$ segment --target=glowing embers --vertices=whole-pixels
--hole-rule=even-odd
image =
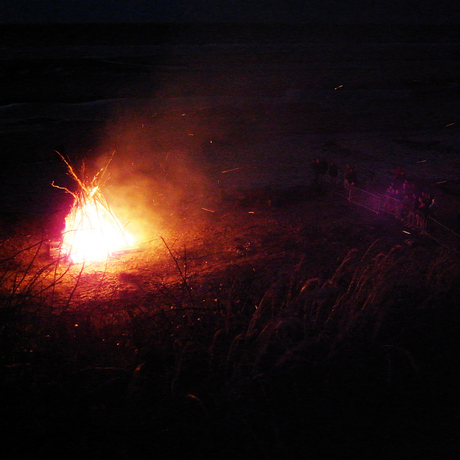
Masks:
[[[61,255],[68,256],[75,263],[86,261],[99,261],[104,260],[115,252],[125,249],[133,245],[134,241],[133,236],[126,232],[119,221],[110,208],[100,189],[100,184],[108,166],[99,171],[89,185],[84,184],[75,173],[70,165],[61,155],[68,168],[68,174],[77,181],[79,188],[77,192],[72,192],[63,187],[59,187],[74,195],[74,201],[71,209],[65,220],[65,226],[61,250]]]

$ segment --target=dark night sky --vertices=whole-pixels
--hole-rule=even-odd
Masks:
[[[452,0],[316,0],[126,0],[2,0],[0,6],[0,23],[99,23],[110,22],[121,23],[144,22],[271,22],[289,23],[293,22],[354,24],[365,23],[422,24],[451,24],[460,22],[460,2]]]

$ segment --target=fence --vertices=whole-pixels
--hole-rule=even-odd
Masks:
[[[364,190],[353,186],[349,186],[348,191],[345,191],[335,183],[331,185],[330,183],[325,185],[329,190],[344,196],[351,202],[357,205],[365,208],[377,213],[383,212],[392,215],[409,227],[419,230],[422,234],[426,234],[442,245],[455,251],[460,251],[460,235],[433,218],[413,209],[411,206],[394,197]]]
[[[358,188],[351,185],[348,192],[348,200],[358,205],[366,208],[376,213],[379,213],[381,208],[381,196]]]
[[[381,211],[394,216],[396,218],[401,220],[404,215],[404,204],[399,200],[393,197],[387,195],[383,195],[381,202]]]
[[[440,244],[446,247],[455,251],[460,251],[460,235],[455,232],[431,217],[428,217],[426,224],[426,233],[432,238]]]
[[[420,230],[424,235],[426,232],[427,217],[420,211],[414,210],[412,206],[396,198],[386,195],[381,195],[381,206],[380,211],[392,215],[399,220],[404,223],[409,227]]]

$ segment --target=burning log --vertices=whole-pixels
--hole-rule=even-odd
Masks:
[[[103,260],[115,253],[123,250],[132,246],[135,239],[125,230],[113,212],[101,191],[101,187],[104,183],[107,170],[112,158],[113,154],[105,167],[100,170],[88,184],[78,177],[71,165],[61,154],[57,152],[68,168],[68,175],[78,183],[78,190],[74,193],[65,187],[61,187],[51,183],[54,187],[62,189],[74,196],[74,201],[70,211],[65,220],[65,228],[62,236],[61,255],[68,257],[75,263]]]

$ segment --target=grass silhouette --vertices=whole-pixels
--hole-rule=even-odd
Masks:
[[[203,281],[193,270],[186,250],[179,251],[163,240],[164,257],[172,263],[171,275],[160,281],[151,273],[121,275],[143,293],[139,297],[112,287],[110,261],[97,272],[61,259],[38,262],[43,243],[19,249],[2,259],[2,298],[0,334],[3,399],[2,430],[10,440],[19,434],[29,440],[26,446],[9,441],[8,448],[25,458],[32,450],[42,453],[86,455],[92,458],[146,458],[154,454],[173,458],[210,457],[219,458],[242,457],[269,458],[304,453],[313,458],[350,454],[380,458],[407,458],[427,451],[434,453],[456,447],[449,440],[455,425],[447,425],[443,417],[457,414],[454,364],[458,351],[458,257],[442,248],[406,244],[392,246],[380,239],[365,247],[353,248],[327,268],[328,276],[311,277],[311,266],[301,260],[286,273],[256,271],[250,265],[222,266]],[[78,295],[88,278],[92,279],[92,296]]]

